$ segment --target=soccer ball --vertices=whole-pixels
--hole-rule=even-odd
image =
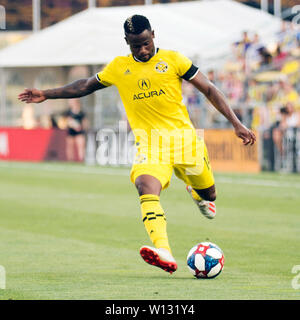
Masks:
[[[213,278],[219,275],[223,269],[224,263],[224,256],[222,251],[216,244],[209,242],[201,242],[194,246],[189,252],[187,256],[187,265],[192,274],[197,278]]]

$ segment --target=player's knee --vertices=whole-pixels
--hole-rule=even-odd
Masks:
[[[138,183],[136,183],[136,187],[138,192],[140,196],[146,194],[151,194],[150,189],[151,191],[151,187],[146,183],[142,181]]]
[[[208,194],[206,199],[205,200],[209,201],[213,201],[212,202],[216,200],[216,192],[214,192],[209,194]]]
[[[203,200],[210,201],[215,201],[217,196],[215,187],[214,186],[206,189],[198,190],[195,189],[195,190]]]
[[[145,194],[149,194],[160,195],[161,187],[160,181],[151,176],[148,175],[144,176],[144,175],[138,177],[135,182],[135,185],[140,196]]]
[[[139,196],[141,196],[147,194],[151,194],[158,195],[160,194],[160,190],[154,185],[147,183],[149,182],[142,181],[138,181],[140,182],[136,183],[136,187],[139,194]]]

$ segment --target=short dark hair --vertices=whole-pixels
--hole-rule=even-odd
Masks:
[[[151,32],[151,26],[149,21],[145,16],[139,15],[134,15],[130,17],[126,19],[126,20],[124,23],[124,28],[125,34],[139,34],[143,32],[145,30],[150,30]]]

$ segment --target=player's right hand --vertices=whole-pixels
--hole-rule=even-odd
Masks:
[[[32,89],[26,89],[21,93],[19,94],[18,99],[26,103],[38,103],[42,102],[46,100],[46,98],[42,90],[39,90],[34,88]]]

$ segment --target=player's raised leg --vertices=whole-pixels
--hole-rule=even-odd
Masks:
[[[135,183],[137,189],[139,193],[143,223],[150,238],[155,247],[144,246],[140,249],[140,253],[143,259],[148,263],[154,266],[156,266],[171,273],[177,270],[177,264],[172,255],[168,239],[166,226],[167,226],[165,214],[160,202],[160,198],[159,196],[162,188],[159,180],[150,175],[142,175],[136,178]]]
[[[203,215],[209,219],[213,219],[216,215],[216,206],[214,201],[216,200],[216,192],[213,174],[210,163],[206,146],[202,143],[203,148],[200,148],[196,150],[199,154],[198,158],[200,163],[194,166],[179,165],[175,165],[174,171],[177,177],[184,181],[187,185],[186,188],[189,193],[194,201],[197,205]]]
[[[190,194],[192,198],[199,208],[201,213],[206,217],[209,219],[213,219],[216,215],[216,206],[214,201],[216,200],[216,194],[215,185],[205,189],[197,189],[193,188],[189,185],[187,185],[186,189]]]

